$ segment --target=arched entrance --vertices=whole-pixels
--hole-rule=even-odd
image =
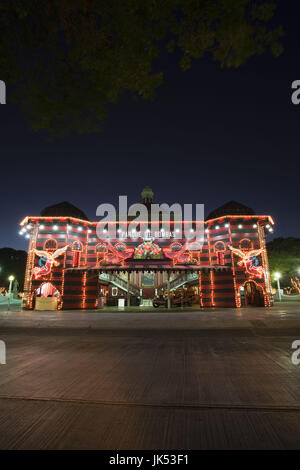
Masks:
[[[50,282],[45,282],[40,285],[34,292],[33,305],[34,310],[56,310],[60,307],[61,297],[60,293],[54,285]]]
[[[264,306],[264,297],[262,288],[259,286],[253,281],[247,281],[244,286],[245,304],[247,306]]]

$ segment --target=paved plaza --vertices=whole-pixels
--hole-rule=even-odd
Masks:
[[[161,310],[142,312],[138,310],[120,312],[114,311],[82,312],[0,312],[0,339],[6,342],[6,365],[0,365],[0,449],[285,449],[300,448],[300,366],[293,365],[291,343],[300,337],[300,304],[276,304],[270,310],[265,308],[171,311]]]

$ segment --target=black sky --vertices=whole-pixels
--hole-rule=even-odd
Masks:
[[[161,60],[165,75],[164,84],[158,90],[154,101],[134,100],[128,96],[109,109],[109,115],[102,132],[94,135],[73,136],[49,142],[45,134],[35,134],[29,128],[20,110],[9,103],[9,84],[7,84],[7,104],[0,107],[1,164],[1,203],[2,220],[0,236],[0,245],[27,250],[27,240],[18,235],[18,223],[26,215],[38,215],[43,207],[66,200],[84,210],[91,220],[96,220],[96,207],[102,202],[116,203],[118,195],[127,194],[130,203],[139,202],[141,189],[147,184],[153,188],[157,202],[205,203],[206,214],[232,198],[254,208],[258,214],[270,214],[275,218],[276,226],[274,236],[300,236],[299,205],[299,151],[300,107],[291,104],[291,82],[300,78],[299,51],[298,53],[300,1],[280,1],[275,20],[283,25],[285,31],[284,54],[276,60],[269,53],[252,59],[247,65],[236,70],[221,69],[218,65],[207,60],[195,62],[188,72],[180,72],[177,58],[166,54]]]

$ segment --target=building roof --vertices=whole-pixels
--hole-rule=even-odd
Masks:
[[[231,200],[213,211],[207,216],[205,220],[215,219],[223,216],[232,215],[242,215],[240,216],[249,215],[255,215],[255,211],[253,209],[246,206],[236,201],[232,200]]]
[[[43,217],[72,217],[84,220],[89,220],[85,213],[76,207],[72,204],[66,201],[47,207],[42,210],[40,215]]]

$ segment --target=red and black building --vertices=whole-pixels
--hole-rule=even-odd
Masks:
[[[134,238],[128,236],[111,238],[103,234],[103,238],[99,237],[98,222],[90,222],[82,212],[79,218],[71,215],[50,215],[44,212],[41,216],[28,216],[21,223],[21,230],[29,239],[29,247],[25,278],[23,307],[29,309],[38,308],[45,302],[46,308],[69,309],[91,309],[118,304],[119,299],[124,299],[125,305],[151,305],[152,299],[164,293],[169,300],[179,290],[185,289],[193,293],[193,302],[204,308],[209,307],[241,307],[245,305],[271,306],[273,301],[265,239],[266,235],[272,232],[274,223],[270,215],[257,215],[250,209],[237,203],[231,202],[210,214],[203,223],[202,236],[197,242],[188,245],[184,239],[165,237],[158,227],[158,236]]]

